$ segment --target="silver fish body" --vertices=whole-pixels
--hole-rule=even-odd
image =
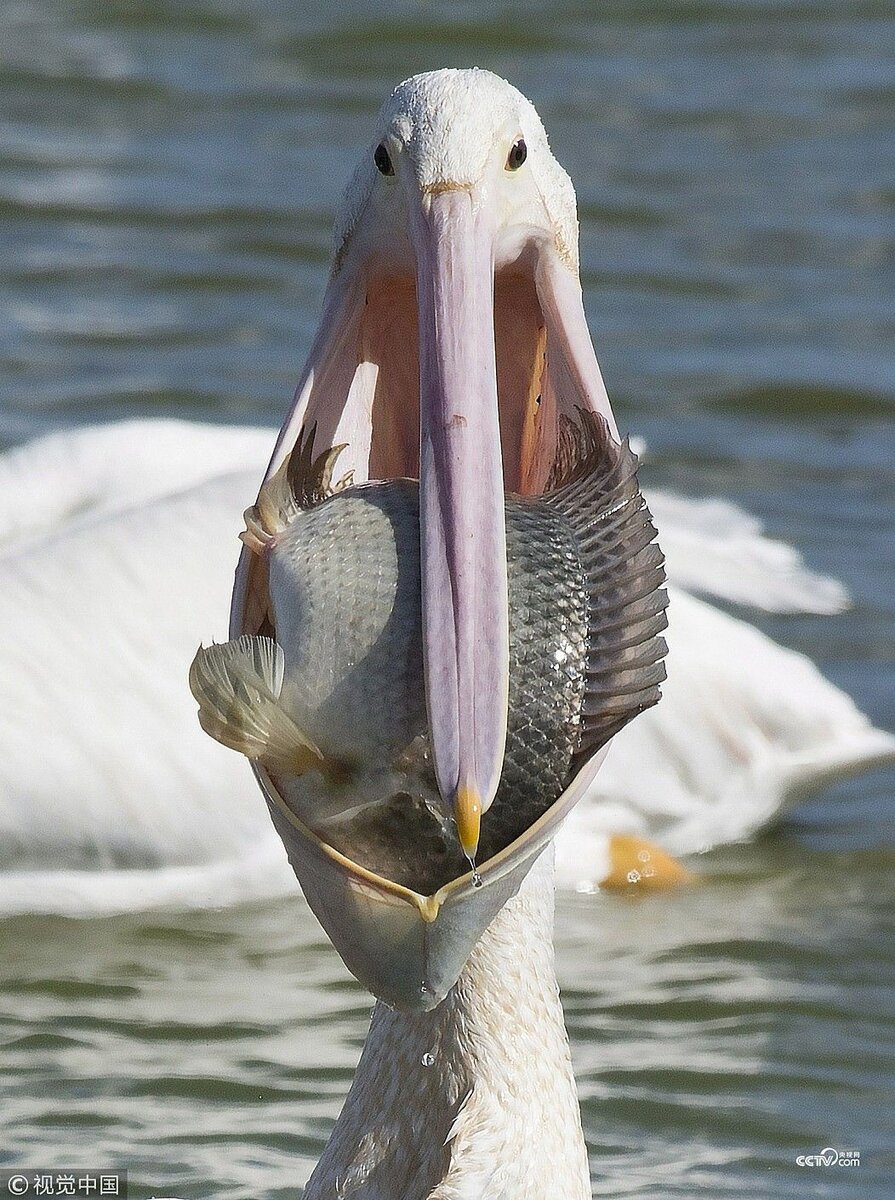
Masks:
[[[450,820],[443,815],[429,753],[422,650],[418,486],[414,480],[399,480],[351,488],[296,516],[270,550],[269,583],[272,619],[286,662],[281,702],[327,758],[340,766],[341,782],[334,785],[317,772],[290,778],[276,776],[284,795],[312,828],[345,853],[409,886],[437,887],[467,868]],[[579,740],[587,654],[588,602],[584,573],[568,521],[547,505],[508,497],[506,507],[510,627],[510,682],[507,742],[500,789],[482,822],[481,856],[486,858],[508,843],[557,798],[565,784]]]

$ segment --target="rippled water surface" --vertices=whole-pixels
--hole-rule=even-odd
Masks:
[[[0,438],[7,445],[58,427],[138,413],[278,423],[308,345],[325,279],[333,209],[378,102],[396,80],[428,66],[481,64],[509,77],[533,98],[579,191],[584,285],[591,326],[620,421],[647,438],[649,483],[737,500],[853,591],[855,607],[840,616],[762,618],[771,635],[810,654],[880,725],[895,728],[895,316],[895,13],[884,3],[553,3],[454,2],[308,4],[295,0],[23,0],[0,4],[4,40],[0,60]],[[560,898],[557,951],[597,1196],[874,1197],[895,1194],[892,1100],[895,975],[892,774],[880,772],[814,798],[768,840],[705,857],[703,886],[667,899]],[[369,998],[347,976],[301,900],[214,912],[77,921],[20,918],[0,924],[1,1164],[130,1166],[133,1194],[250,1199],[294,1195],[320,1151],[349,1081],[369,1016]],[[861,1150],[860,1169],[807,1173],[794,1160],[829,1145]]]

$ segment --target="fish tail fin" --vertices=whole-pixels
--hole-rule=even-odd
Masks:
[[[270,637],[244,635],[232,641],[199,648],[190,667],[189,682],[192,693],[199,706],[199,722],[205,732],[223,744],[262,764],[297,775],[315,769],[328,774],[329,765],[323,754],[283,709],[279,700],[285,665],[282,648]]]

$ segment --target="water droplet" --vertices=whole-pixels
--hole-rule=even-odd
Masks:
[[[627,881],[631,884],[635,884],[639,882],[641,878],[640,872],[636,870],[632,870],[627,873]]]
[[[472,855],[466,855],[471,871],[471,880],[473,888],[480,888],[482,885],[482,879],[478,872],[475,859]]]
[[[650,852],[644,849],[639,851],[637,855],[638,860],[642,863],[646,863],[650,861]]]
[[[435,1061],[435,1055],[427,1051],[422,1056],[420,1061],[423,1066],[428,1068],[434,1065]]]

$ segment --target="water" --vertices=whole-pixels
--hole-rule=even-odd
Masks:
[[[620,422],[647,438],[646,482],[697,495],[724,494],[762,516],[773,534],[799,545],[812,566],[846,580],[856,604],[842,617],[764,616],[760,624],[776,638],[807,652],[882,725],[895,728],[895,376],[892,293],[895,276],[895,14],[878,2],[555,3],[545,21],[540,4],[351,1],[336,9],[289,0],[24,0],[3,4],[4,46],[0,74],[0,438],[6,445],[61,426],[139,413],[278,423],[308,345],[324,283],[332,212],[377,103],[396,80],[422,68],[475,62],[508,76],[535,100],[581,199],[583,277],[591,325]],[[703,886],[668,898],[559,897],[556,944],[597,1196],[883,1197],[895,1188],[891,1111],[895,985],[891,773],[880,772],[811,799],[772,838],[702,859]],[[320,1151],[346,1090],[369,1019],[369,999],[344,971],[300,899],[217,911],[84,921],[20,918],[1,924],[2,1164],[129,1166],[133,1194],[268,1200],[296,1193]],[[800,1169],[795,1157],[831,1146],[861,1150],[859,1169]]]

